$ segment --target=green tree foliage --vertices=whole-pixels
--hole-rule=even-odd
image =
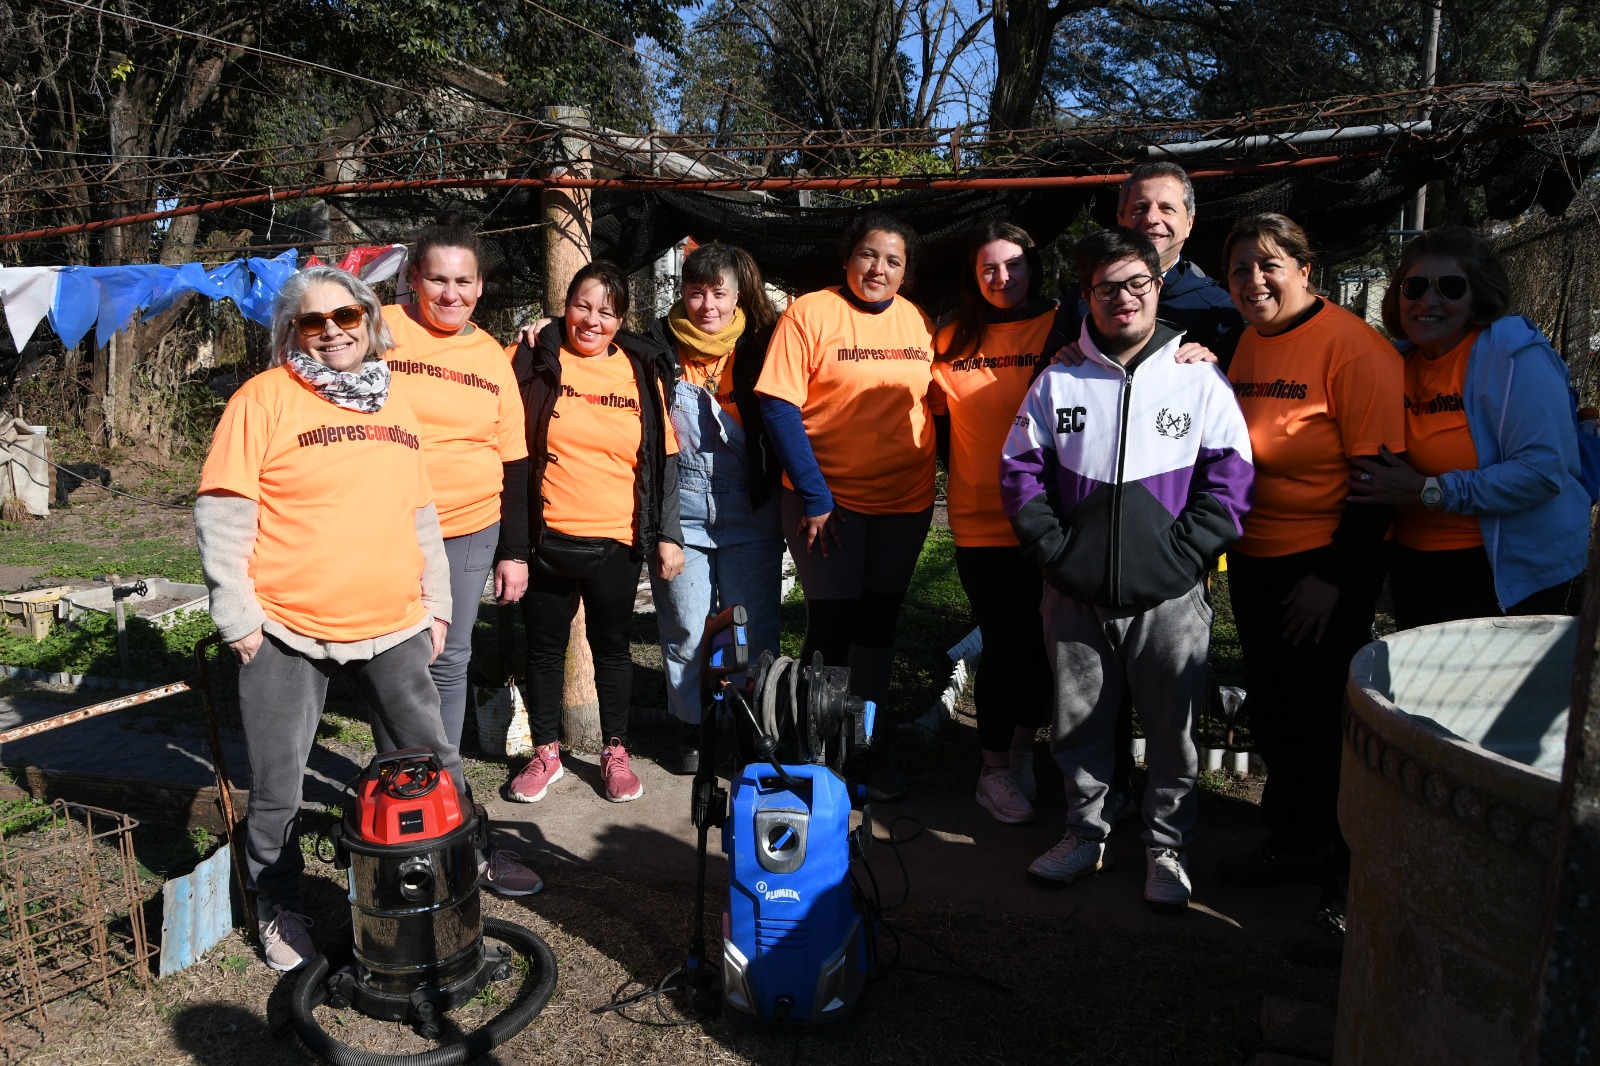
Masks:
[[[99,12],[61,0],[0,0],[0,145],[0,188],[7,188],[13,229],[106,220],[212,198],[204,169],[242,149],[272,147],[278,163],[255,174],[266,184],[307,184],[347,175],[342,161],[300,166],[328,156],[330,144],[356,139],[386,124],[425,130],[484,120],[483,86],[502,112],[526,114],[546,104],[581,104],[605,124],[646,129],[654,107],[639,57],[557,17],[562,14],[627,46],[647,35],[670,53],[679,43],[675,0],[522,0],[128,0]],[[33,261],[108,264],[191,261],[213,223],[193,214],[167,223],[123,226],[19,249]],[[85,427],[107,443],[117,443],[132,373],[176,324],[182,304],[165,320],[142,322],[112,342],[126,348],[119,359],[102,349],[84,365]],[[174,159],[194,161],[180,188],[161,178],[160,167]],[[77,373],[78,353],[67,353],[68,374]],[[298,66],[262,52],[304,61]]]
[[[1336,95],[1396,91],[1419,85],[1428,8],[1422,3],[1395,4],[1390,0],[1126,0],[1062,24],[1045,86],[1060,106],[1096,115],[1161,117],[1222,116],[1263,106],[1321,99]],[[1600,36],[1592,12],[1573,0],[1444,0],[1437,79],[1439,84],[1524,78],[1559,79],[1590,71]]]
[[[695,80],[681,82],[669,92],[668,106],[676,108],[680,129],[715,133],[792,126],[824,130],[919,128],[929,125],[946,109],[969,101],[975,90],[970,78],[993,13],[987,5],[966,0],[716,0],[702,11],[684,36],[684,68]]]

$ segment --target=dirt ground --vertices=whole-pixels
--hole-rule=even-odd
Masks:
[[[687,877],[579,867],[564,867],[541,894],[513,902],[484,895],[484,914],[523,924],[550,943],[560,970],[554,997],[532,1026],[483,1061],[503,1063],[724,1063],[769,1066],[800,1063],[1240,1063],[1261,1050],[1261,1000],[1268,992],[1331,1006],[1337,997],[1337,973],[1287,966],[1269,943],[1205,936],[1193,922],[1154,917],[1131,926],[1084,919],[1068,897],[1055,917],[1012,913],[1002,905],[956,907],[924,895],[886,914],[875,971],[852,1027],[840,1035],[747,1033],[725,1018],[685,1018],[673,996],[653,997],[617,1011],[607,1007],[664,979],[685,959],[694,889]],[[193,968],[143,988],[125,980],[108,1003],[87,994],[51,1009],[60,1020],[43,1044],[13,1020],[4,1031],[15,1061],[70,1064],[185,1062],[213,1065],[304,1062],[310,1057],[293,1034],[288,1005],[293,981],[268,969],[237,931]],[[194,537],[184,512],[115,499],[58,513],[28,529],[33,539],[78,547],[113,546],[138,538],[167,538],[186,548]],[[403,1026],[324,1008],[318,1015],[337,1038],[377,1054],[409,1054],[429,1047]],[[970,793],[976,751],[961,739],[942,742],[906,769],[918,790]],[[342,875],[313,858],[308,901],[319,943],[338,943],[350,923]],[[0,566],[0,588],[15,589],[50,583],[43,558]],[[497,987],[454,1018],[465,1029],[498,1010],[515,992]],[[174,482],[120,471],[116,483],[172,500]],[[1244,809],[1257,798],[1254,782],[1212,781],[1234,807]],[[713,958],[716,953],[719,886],[708,897]],[[160,926],[158,909],[150,925],[153,940]],[[505,771],[485,765],[487,780]]]

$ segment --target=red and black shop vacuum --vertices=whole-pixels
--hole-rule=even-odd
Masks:
[[[486,846],[487,828],[482,808],[463,809],[454,783],[435,752],[418,747],[377,756],[363,773],[343,823],[332,832],[336,866],[346,872],[353,930],[352,957],[337,968],[320,954],[301,971],[290,1007],[298,1034],[310,1050],[338,1066],[404,1062],[413,1066],[447,1066],[477,1059],[527,1026],[547,1003],[554,989],[558,966],[549,947],[539,936],[520,926],[480,915],[479,858]],[[512,977],[516,952],[528,957],[531,968],[515,1000],[488,1024],[466,1033],[449,1026],[449,1039],[435,1051],[394,1057],[361,1051],[330,1037],[313,1014],[318,1006],[353,1008],[375,1019],[407,1022],[424,1038],[438,1040],[446,1025],[445,1014],[474,998],[490,983]]]

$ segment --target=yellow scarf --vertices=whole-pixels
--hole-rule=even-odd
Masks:
[[[683,301],[679,299],[668,314],[668,325],[678,342],[680,359],[698,363],[705,363],[723,359],[732,353],[745,328],[746,320],[742,308],[736,307],[732,321],[716,334],[706,333],[689,320]]]

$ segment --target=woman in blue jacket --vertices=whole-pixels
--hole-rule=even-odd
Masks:
[[[1405,356],[1406,454],[1354,460],[1350,501],[1396,505],[1397,554],[1390,580],[1397,624],[1401,629],[1462,618],[1564,612],[1572,579],[1586,567],[1591,500],[1579,481],[1580,460],[1566,365],[1542,333],[1524,317],[1509,315],[1510,287],[1504,268],[1484,240],[1462,226],[1429,231],[1408,244],[1383,300],[1384,321]]]

